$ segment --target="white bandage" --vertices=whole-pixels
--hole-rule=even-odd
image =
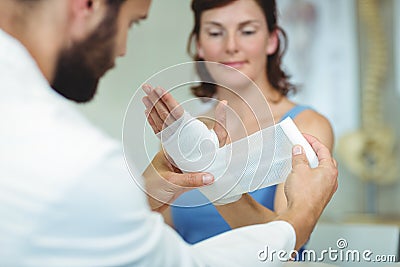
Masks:
[[[197,119],[192,117],[189,113],[185,112],[183,116],[158,134],[157,137],[161,140],[163,147],[169,156],[178,168],[184,172],[203,172],[201,171],[212,173],[216,177],[220,177],[223,173],[227,165],[226,158],[227,160],[226,151],[219,149],[219,141],[217,135],[213,130],[209,130],[206,125]]]
[[[299,144],[304,148],[311,167],[317,167],[318,159],[310,145],[299,131],[292,120],[288,118],[276,125],[257,132],[247,137],[220,148],[218,138],[213,130],[209,130],[205,124],[185,113],[182,117],[157,135],[160,139],[166,152],[178,168],[185,172],[208,172],[214,174],[215,182],[211,185],[205,186],[198,189],[214,204],[228,204],[241,198],[242,194],[280,183],[285,181],[291,169],[292,148],[294,144]]]

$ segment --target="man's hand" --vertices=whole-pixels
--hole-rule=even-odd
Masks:
[[[310,135],[304,135],[318,156],[319,164],[315,169],[310,168],[305,152],[301,146],[295,146],[293,149],[292,168],[292,172],[288,178],[285,185],[285,192],[288,202],[288,207],[299,205],[304,208],[304,206],[315,209],[315,215],[319,216],[332,197],[338,186],[338,182],[337,179],[338,173],[335,160],[331,156],[330,151],[314,137]]]
[[[210,184],[214,181],[214,177],[210,174],[206,173],[182,173],[169,162],[161,150],[154,158],[143,174],[146,185],[146,192],[148,196],[150,206],[153,211],[161,212],[166,208],[178,197],[183,193],[192,189],[195,188]]]
[[[295,227],[297,238],[296,247],[298,248],[306,242],[314,227],[326,206],[338,188],[338,183],[337,179],[338,173],[336,161],[331,156],[329,150],[314,137],[308,135],[304,135],[307,140],[311,145],[318,157],[319,161],[319,167],[312,169],[309,165],[304,149],[300,146],[293,147],[292,171],[285,183],[285,193],[288,203],[287,209],[282,215],[277,217],[277,220],[285,220],[291,223]]]

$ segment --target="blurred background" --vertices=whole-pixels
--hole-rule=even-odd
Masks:
[[[339,163],[339,189],[323,215],[322,219],[309,245],[320,249],[335,243],[338,238],[346,238],[350,247],[365,246],[374,248],[376,252],[399,255],[400,197],[400,174],[399,170],[400,136],[400,0],[277,0],[280,11],[280,23],[287,32],[289,39],[288,53],[285,58],[285,67],[301,90],[293,99],[313,107],[331,120],[335,133],[335,156]],[[177,0],[153,0],[149,18],[138,26],[134,26],[129,38],[127,57],[119,60],[116,69],[111,71],[103,80],[95,100],[89,104],[79,105],[79,109],[95,124],[116,139],[122,139],[122,126],[125,112],[130,100],[141,84],[154,74],[165,68],[191,60],[186,51],[187,39],[193,24],[189,1]],[[153,138],[149,153],[150,160],[158,146]],[[179,100],[191,97],[189,91],[180,90]],[[353,266],[358,263],[334,263],[343,266]],[[374,267],[377,263],[363,263],[359,266],[370,265]],[[139,131],[137,138],[143,139],[143,131]]]

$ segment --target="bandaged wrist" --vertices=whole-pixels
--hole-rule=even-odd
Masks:
[[[217,135],[213,130],[209,130],[206,125],[197,119],[192,117],[189,113],[185,112],[182,117],[156,135],[161,141],[163,147],[176,166],[177,167],[184,172],[209,172],[216,176],[221,176],[226,164],[226,156],[224,151],[219,151],[219,143]]]

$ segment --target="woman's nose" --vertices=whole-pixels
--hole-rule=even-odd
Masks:
[[[227,35],[226,46],[226,52],[229,54],[234,54],[238,52],[238,45],[237,43],[236,36],[232,34],[228,36]]]

